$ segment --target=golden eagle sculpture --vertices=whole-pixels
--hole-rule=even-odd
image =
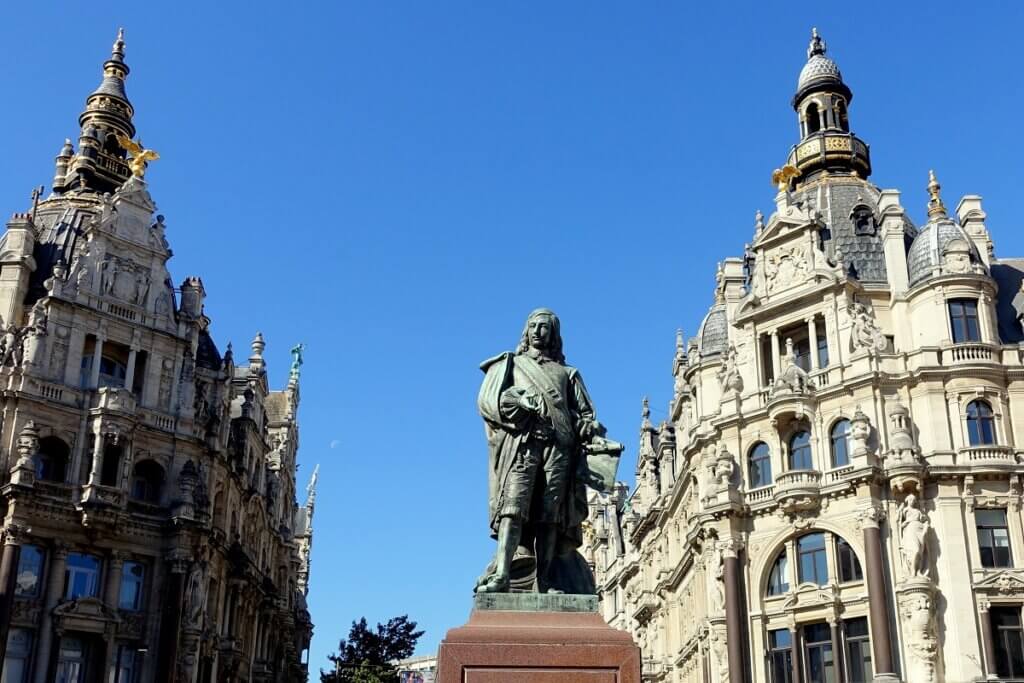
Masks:
[[[775,169],[772,174],[772,182],[780,191],[784,191],[788,186],[791,180],[799,176],[799,170],[794,166],[790,164],[786,164],[781,168]]]
[[[122,134],[117,134],[116,138],[121,147],[132,155],[128,161],[133,176],[140,178],[144,177],[148,162],[160,159],[159,154],[155,151],[150,149],[146,149],[139,143]]]

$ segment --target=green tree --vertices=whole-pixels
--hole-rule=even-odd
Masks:
[[[416,630],[417,622],[409,620],[407,614],[391,619],[385,624],[377,623],[375,630],[368,627],[365,617],[353,623],[347,638],[340,641],[337,653],[327,656],[332,665],[328,671],[321,670],[321,683],[398,683],[398,674],[395,663],[412,655],[418,640],[425,632]]]

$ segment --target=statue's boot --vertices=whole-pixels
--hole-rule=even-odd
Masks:
[[[496,575],[491,576],[486,582],[476,587],[476,593],[499,593],[508,592],[510,587],[510,578],[506,575]]]

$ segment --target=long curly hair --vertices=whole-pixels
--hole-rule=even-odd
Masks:
[[[529,337],[529,324],[535,318],[543,316],[549,318],[551,322],[551,343],[547,351],[547,356],[560,363],[565,364],[565,357],[563,351],[563,344],[560,329],[560,322],[558,316],[548,308],[538,308],[530,313],[524,326],[520,341],[516,350],[517,355],[523,354],[530,348]]]

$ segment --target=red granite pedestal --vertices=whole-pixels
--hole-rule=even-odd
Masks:
[[[441,644],[438,655],[438,683],[640,683],[640,651],[628,633],[610,628],[596,611],[596,599],[592,596],[537,596],[517,602],[515,594],[506,596],[477,596],[468,622],[464,626],[450,630]]]

